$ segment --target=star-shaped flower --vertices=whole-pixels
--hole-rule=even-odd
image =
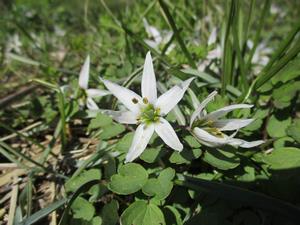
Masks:
[[[183,146],[169,122],[162,117],[166,115],[173,109],[182,98],[185,92],[193,79],[193,77],[173,87],[157,98],[156,78],[155,77],[152,60],[150,53],[149,51],[146,56],[142,77],[141,88],[142,96],[141,96],[126,88],[120,86],[107,80],[101,79],[107,88],[129,111],[110,111],[109,113],[117,122],[128,124],[137,124],[138,126],[135,132],[133,140],[128,152],[125,162],[130,162],[140,156],[145,149],[153,134],[155,131],[165,143],[171,148],[177,151],[182,151]]]
[[[79,80],[78,82],[80,87],[84,90],[86,98],[86,104],[89,110],[99,110],[99,108],[95,102],[92,98],[95,97],[101,97],[109,94],[111,93],[105,90],[102,90],[90,88],[88,88],[89,75],[90,65],[90,58],[88,55],[84,63],[84,64],[81,69],[79,76]]]
[[[239,146],[245,148],[249,148],[257,146],[265,142],[261,140],[249,142],[234,137],[238,130],[250,124],[254,119],[219,119],[228,113],[236,109],[247,108],[253,107],[253,105],[245,104],[238,104],[227,106],[213,112],[206,114],[204,110],[206,106],[214,97],[218,92],[214,91],[202,102],[192,115],[190,122],[190,127],[193,133],[197,138],[199,142],[207,146],[211,147],[215,147],[227,144],[234,146]],[[223,133],[225,131],[236,131],[231,135],[229,136]]]

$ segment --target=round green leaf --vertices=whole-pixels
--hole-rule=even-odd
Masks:
[[[299,143],[300,143],[300,119],[296,119],[293,124],[288,127],[286,131],[287,131],[287,134],[293,138],[293,139]]]
[[[131,194],[138,191],[139,190],[144,186],[147,181],[148,177],[148,173],[147,172],[141,165],[134,163],[129,163],[120,167],[118,171],[118,174],[113,175],[111,178],[111,182],[109,183],[108,188],[115,193],[124,195]]]
[[[101,170],[99,169],[89,169],[91,170],[86,170],[81,173],[77,176],[68,180],[65,185],[65,188],[67,192],[72,192],[76,191],[79,187],[88,182],[92,180],[100,180],[101,178]]]
[[[191,161],[200,157],[202,153],[201,149],[197,148],[195,149],[184,149],[184,150],[180,152],[174,151],[170,157],[169,160],[171,163],[178,164],[187,164],[191,163]]]
[[[88,221],[92,219],[94,215],[95,211],[95,209],[93,205],[89,202],[83,198],[81,197],[77,197],[75,201],[73,203],[71,207],[73,214],[73,218],[78,219],[83,219]]]
[[[146,162],[148,163],[152,163],[154,162],[161,157],[167,152],[165,151],[161,151],[161,148],[159,147],[155,148],[146,148],[144,152],[141,154],[140,159],[141,159]]]
[[[132,204],[125,210],[121,216],[121,221],[122,225],[166,225],[165,221],[164,216],[162,212],[156,205],[149,203],[148,205],[146,201],[137,201]]]
[[[207,150],[204,155],[203,160],[214,167],[215,167],[222,170],[227,170],[232,169],[236,167],[240,164],[240,160],[238,156],[234,153],[234,150],[232,150],[229,148],[225,150],[211,148]]]
[[[271,154],[267,155],[265,155],[264,161],[268,163],[273,170],[283,170],[295,168],[299,168],[300,166],[300,150],[299,148],[287,147],[286,148],[282,148],[274,150]]]
[[[277,118],[277,116],[273,115],[272,115],[269,120],[267,126],[267,131],[270,137],[282,137],[286,136],[286,131],[285,131],[287,127],[291,124],[291,117],[281,118]]]
[[[172,179],[174,178],[175,174],[175,170],[171,168],[166,168],[168,169],[163,170],[158,177],[159,178],[153,178],[149,179],[142,189],[143,193],[149,196],[154,196],[156,199],[161,200],[165,199],[170,193],[172,191],[173,185]]]
[[[118,151],[123,152],[127,152],[129,149],[132,142],[133,136],[134,136],[134,132],[129,132],[131,133],[128,133],[121,138],[118,142],[115,148]]]

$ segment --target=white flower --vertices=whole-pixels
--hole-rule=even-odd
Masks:
[[[214,97],[218,92],[214,91],[202,102],[192,115],[190,122],[190,127],[193,133],[197,137],[198,141],[207,146],[211,147],[215,147],[227,144],[234,146],[239,146],[245,148],[250,148],[262,144],[264,141],[261,140],[257,141],[248,142],[242,139],[234,138],[239,129],[244,127],[250,124],[254,119],[218,119],[224,116],[228,113],[236,109],[246,108],[250,108],[254,105],[243,104],[239,104],[227,106],[213,112],[206,114],[204,110],[206,106]],[[231,135],[229,136],[223,133],[225,131],[236,131]]]
[[[255,51],[251,62],[253,65],[253,70],[255,74],[258,74],[261,70],[269,61],[270,55],[271,55],[273,51],[272,48],[267,47],[266,43],[265,42],[261,42],[263,43],[258,44]],[[254,44],[253,43],[251,40],[247,40],[247,45],[249,49],[252,49]]]
[[[212,31],[208,39],[207,45],[208,47],[214,44],[216,45],[216,47],[208,52],[206,59],[202,60],[199,62],[197,67],[199,71],[203,71],[207,68],[206,67],[210,65],[212,60],[216,59],[220,59],[222,55],[222,50],[220,45],[216,43],[217,39],[217,29],[215,26]],[[210,68],[214,71],[216,71],[216,68]]]
[[[156,49],[157,51],[161,50],[159,48],[163,45],[167,44],[170,40],[173,34],[173,32],[169,31],[159,31],[156,27],[152,26],[150,26],[145,18],[144,17],[143,21],[145,29],[147,34],[150,39],[146,39],[144,40],[150,47]],[[175,45],[176,44],[171,44],[166,51],[166,54],[168,54],[174,49]]]
[[[95,97],[101,97],[110,94],[110,92],[103,90],[88,88],[89,74],[90,61],[90,57],[88,55],[84,63],[84,64],[81,69],[79,76],[79,86],[84,90],[87,97],[86,102],[88,109],[93,110],[99,110],[99,108],[95,102],[92,98]]]
[[[130,162],[137,158],[145,149],[152,135],[155,131],[166,144],[173,149],[179,151],[183,150],[183,146],[169,122],[162,117],[166,115],[173,109],[182,98],[185,92],[193,79],[193,77],[173,87],[157,98],[156,78],[155,77],[150,51],[146,56],[142,77],[141,88],[142,96],[139,95],[128,89],[106,80],[100,78],[111,93],[116,96],[119,101],[129,110],[127,111],[105,111],[110,115],[118,122],[128,124],[138,124],[132,143],[126,158],[125,162]]]

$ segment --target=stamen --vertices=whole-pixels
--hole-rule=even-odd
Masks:
[[[136,104],[138,103],[138,99],[134,98],[133,97],[132,101],[135,105]]]
[[[143,99],[143,103],[146,104],[150,103],[149,102],[147,98],[145,96]]]

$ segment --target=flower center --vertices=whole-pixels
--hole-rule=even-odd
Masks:
[[[217,128],[213,127],[214,122],[211,120],[204,120],[199,119],[194,122],[192,127],[194,128],[195,127],[202,127],[202,129],[215,136],[220,137],[224,137],[224,134]]]
[[[148,103],[145,107],[141,109],[141,113],[138,120],[141,124],[142,123],[148,124],[158,122],[160,117],[160,110],[159,108],[155,108],[152,104]]]

